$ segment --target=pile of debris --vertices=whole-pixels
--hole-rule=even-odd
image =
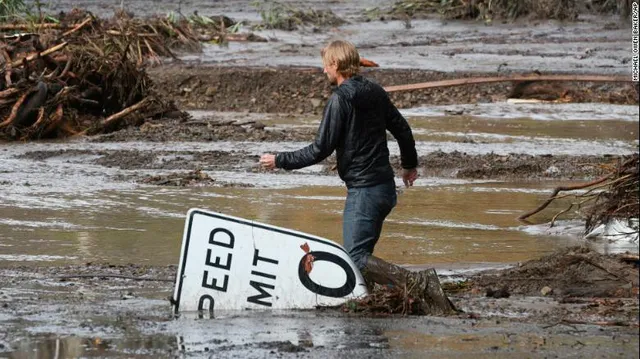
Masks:
[[[640,201],[639,192],[640,186],[639,175],[640,161],[638,153],[633,155],[625,156],[606,166],[605,175],[589,183],[567,186],[560,186],[556,188],[546,201],[535,209],[520,216],[519,220],[526,220],[533,215],[542,211],[556,199],[572,198],[567,208],[555,214],[551,221],[551,227],[559,216],[568,212],[573,209],[580,211],[585,217],[585,233],[592,233],[597,226],[606,229],[619,221],[626,226],[615,225],[619,228],[624,228],[624,233],[607,233],[606,235],[612,238],[628,238],[632,240],[637,240],[639,231],[638,222],[640,215]],[[571,191],[582,191],[575,194],[560,194]]]
[[[204,186],[214,184],[215,180],[198,168],[197,170],[184,173],[174,173],[167,175],[161,175],[149,177],[142,180],[141,182],[147,184],[163,186],[175,186],[179,187]]]
[[[578,18],[579,13],[587,12],[604,13],[618,12],[624,17],[629,17],[631,0],[593,0],[589,1],[571,0],[481,0],[402,0],[397,2],[385,12],[392,18],[417,18],[434,14],[438,14],[448,19],[477,19],[490,21],[494,18],[507,19],[512,20],[521,17],[531,17],[541,19],[574,20]]]
[[[177,110],[173,104],[158,97],[151,89],[151,83],[144,69],[138,65],[129,54],[134,52],[129,42],[124,43],[111,35],[105,35],[100,42],[95,42],[86,37],[86,41],[68,41],[63,37],[49,47],[44,46],[38,34],[20,34],[0,39],[0,52],[4,61],[0,76],[0,139],[13,140],[23,140],[64,137],[80,134],[94,134],[114,130],[126,124],[140,124],[147,118],[160,116]]]
[[[326,27],[343,25],[347,22],[336,15],[330,10],[305,9],[296,7],[276,1],[254,1],[253,5],[261,16],[262,22],[254,26],[257,29],[275,29],[289,31],[295,30],[302,26]]]
[[[600,254],[586,247],[571,247],[543,257],[523,263],[516,267],[499,271],[489,271],[481,273],[471,278],[462,291],[479,292],[486,291],[487,297],[507,297],[511,294],[534,296],[577,297],[596,297],[637,298],[639,282],[638,275],[638,256],[630,254],[608,255]]]
[[[342,306],[342,312],[348,312],[381,315],[393,314],[412,315],[423,315],[427,314],[419,298],[414,298],[408,294],[407,290],[398,286],[385,286],[373,283],[373,287],[368,295],[362,298],[347,301]]]
[[[98,19],[86,11],[76,10],[59,14],[55,22],[21,22],[0,25],[0,64],[0,140],[24,140],[65,137],[74,135],[106,133],[130,125],[139,125],[147,119],[167,117],[185,117],[184,113],[177,111],[176,106],[153,91],[144,66],[160,63],[165,58],[177,58],[173,51],[201,51],[202,41],[224,42],[230,40],[261,40],[255,36],[235,34],[233,21],[226,17],[206,17],[195,14],[189,17],[166,16],[168,17],[135,18],[123,12],[107,20]]]
[[[637,221],[640,216],[640,200],[639,193],[640,187],[639,174],[640,162],[638,154],[634,154],[622,162],[610,165],[609,175],[603,185],[606,190],[595,193],[591,198],[593,198],[591,205],[586,209],[586,231],[591,232],[598,226],[608,224],[615,220],[631,221],[635,220],[637,225]],[[636,237],[639,230],[635,227]]]

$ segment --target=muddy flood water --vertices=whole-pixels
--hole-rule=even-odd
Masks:
[[[308,113],[213,112],[192,102],[190,122],[172,131],[156,123],[96,138],[75,138],[62,141],[0,143],[0,357],[19,358],[134,357],[253,358],[278,357],[343,358],[488,358],[607,357],[637,358],[639,354],[637,298],[624,298],[614,304],[632,314],[632,325],[618,325],[617,313],[576,314],[593,303],[563,302],[549,296],[484,297],[484,293],[450,297],[463,314],[449,317],[364,316],[331,309],[304,311],[218,311],[212,317],[189,313],[174,316],[170,305],[186,215],[189,208],[200,208],[312,234],[342,243],[342,210],[346,191],[329,160],[302,170],[265,172],[256,165],[261,153],[297,149],[311,142],[321,116]],[[404,189],[397,177],[398,205],[387,219],[375,255],[412,269],[435,267],[442,282],[455,282],[483,270],[508,268],[567,247],[585,245],[601,253],[638,253],[638,241],[584,240],[584,223],[576,211],[567,212],[551,228],[548,221],[570,204],[569,199],[556,201],[526,224],[516,217],[537,207],[556,187],[595,179],[583,174],[610,158],[639,152],[638,106],[601,103],[511,103],[500,101],[401,108],[413,128],[419,157],[444,157],[437,169],[422,166],[415,187]],[[543,22],[534,25],[498,23],[493,26],[428,19],[414,20],[409,30],[403,21],[363,21],[364,10],[388,4],[379,0],[356,1],[283,1],[284,4],[330,9],[349,22],[332,29],[302,29],[295,32],[257,31],[268,43],[231,43],[226,47],[207,44],[201,54],[180,54],[186,66],[318,66],[318,50],[329,38],[348,38],[386,69],[414,69],[449,72],[533,71],[543,69],[551,72],[626,75],[628,68],[628,31],[610,18],[567,23]],[[247,0],[230,1],[180,1],[184,13],[225,14],[237,20],[259,21],[259,13]],[[49,2],[54,12],[80,6],[102,16],[111,14],[121,1],[58,1]],[[176,10],[176,1],[146,0],[131,2],[129,9],[139,15]],[[176,187],[152,178],[200,170],[211,181]],[[520,166],[524,173],[492,173],[489,167],[522,159],[533,161]],[[224,139],[212,137],[220,121],[233,121],[241,131],[229,130]],[[399,149],[390,139],[391,160],[398,162]],[[469,163],[446,166],[451,158],[470,158]],[[476,163],[484,158],[494,161],[484,167]],[[596,325],[606,316],[608,325]]]
[[[346,190],[337,175],[324,173],[322,164],[289,173],[257,171],[257,157],[263,152],[300,148],[305,142],[111,142],[68,141],[59,143],[4,144],[0,150],[3,167],[0,173],[0,229],[0,261],[23,263],[78,264],[97,261],[118,264],[135,263],[153,265],[176,264],[186,210],[196,207],[306,232],[341,242],[341,218]],[[380,255],[399,264],[449,266],[514,263],[538,257],[559,248],[582,242],[580,223],[570,214],[554,228],[548,228],[549,214],[533,218],[539,225],[528,225],[517,220],[517,216],[533,208],[563,181],[472,179],[427,176],[423,175],[414,187],[404,190],[398,185],[400,205],[394,210],[385,225],[383,239],[377,248]],[[403,109],[412,124],[419,154],[437,151],[473,154],[508,153],[586,155],[627,154],[638,150],[637,108],[629,106],[609,106],[610,119],[585,120],[580,105],[555,109],[553,115],[563,110],[567,119],[559,120],[544,116],[544,106],[535,107],[538,119],[527,118],[506,104],[502,114],[496,107],[484,110],[479,105],[472,116],[437,116],[448,107],[430,108],[431,116],[420,115],[425,109]],[[182,188],[153,186],[136,183],[133,177],[183,171],[201,164],[211,177],[225,182],[224,186]],[[317,127],[318,118],[296,119],[290,116],[254,115],[270,128],[302,129]],[[226,164],[198,163],[193,154],[219,152],[237,154],[237,161]],[[159,153],[136,168],[126,168],[126,155]],[[593,244],[606,252],[633,250],[635,243]],[[220,114],[193,111],[194,118],[209,116],[244,118],[244,114]],[[122,161],[102,166],[99,159],[117,151]],[[554,214],[567,203],[560,202],[547,213]],[[397,145],[391,142],[391,154],[398,155]],[[33,153],[39,156],[34,160],[27,160]]]
[[[16,278],[0,291],[0,300],[11,309],[0,316],[5,338],[0,342],[11,357],[142,356],[158,354],[203,357],[294,355],[317,358],[343,353],[360,357],[424,357],[425,351],[436,356],[457,356],[476,352],[507,357],[528,353],[537,356],[583,353],[622,354],[637,353],[638,340],[633,330],[607,329],[606,335],[596,326],[548,326],[511,321],[537,315],[553,309],[551,298],[514,298],[507,304],[494,300],[461,299],[457,304],[464,310],[479,312],[486,319],[434,318],[372,318],[343,315],[338,312],[246,312],[216,313],[214,320],[186,315],[172,319],[168,300],[178,259],[186,210],[197,207],[310,233],[341,242],[341,213],[346,190],[334,173],[326,173],[321,165],[290,173],[266,173],[255,168],[258,155],[264,151],[301,147],[305,142],[94,142],[77,140],[64,142],[5,144],[0,150],[0,261],[4,276]],[[550,229],[549,218],[567,204],[560,202],[530,225],[517,221],[516,216],[535,207],[561,180],[530,180],[460,179],[449,176],[434,177],[423,174],[412,189],[400,189],[399,204],[387,221],[376,254],[398,264],[416,268],[435,266],[443,281],[455,280],[482,269],[501,268],[542,256],[560,248],[586,243],[604,253],[637,251],[637,242],[587,242],[583,237],[583,224],[571,214]],[[419,152],[519,153],[583,155],[624,154],[636,151],[638,143],[637,107],[611,106],[596,119],[583,118],[590,105],[575,105],[545,110],[543,105],[521,110],[537,112],[535,119],[503,103],[504,110],[468,105],[469,116],[442,116],[449,107],[403,110],[413,126]],[[138,183],[135,178],[182,171],[198,166],[225,185],[186,187],[151,186]],[[124,275],[139,271],[140,267],[161,268],[144,274],[163,281],[134,283],[123,279],[59,279],[63,275],[100,272],[116,269]],[[254,114],[270,129],[303,130],[317,126],[318,118]],[[237,160],[226,163],[197,163],[197,153],[217,152],[233,154]],[[194,118],[218,117],[244,119],[246,114],[193,112]],[[159,154],[132,169],[125,156],[145,154]],[[121,159],[104,167],[99,160],[117,152]],[[397,146],[391,145],[392,155],[397,155]],[[93,263],[109,264],[95,269]],[[565,119],[552,118],[562,112]]]

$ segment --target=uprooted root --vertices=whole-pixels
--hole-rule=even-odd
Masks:
[[[373,314],[391,314],[414,315],[422,315],[426,314],[423,306],[419,299],[410,296],[407,289],[396,286],[385,286],[374,283],[373,288],[367,296],[359,299],[351,300],[342,305],[343,312],[349,312]]]
[[[519,219],[525,220],[531,216],[544,210],[549,204],[558,199],[571,198],[571,203],[567,208],[554,215],[551,226],[559,216],[575,208],[583,213],[586,218],[585,232],[589,232],[599,225],[605,225],[614,219],[628,220],[640,217],[639,180],[639,154],[633,154],[608,165],[606,175],[594,181],[584,184],[557,187],[546,201],[537,208],[520,216]],[[584,190],[584,192],[575,194],[560,194],[560,192],[576,191],[577,190]]]

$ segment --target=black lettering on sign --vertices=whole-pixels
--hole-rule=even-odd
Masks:
[[[299,264],[298,274],[301,282],[306,288],[315,293],[330,297],[341,298],[351,293],[355,287],[355,273],[349,264],[342,258],[332,253],[320,251],[312,251],[302,257]],[[332,288],[326,287],[314,282],[306,271],[305,268],[305,260],[307,255],[312,255],[314,258],[314,262],[323,261],[327,261],[335,264],[342,268],[346,275],[346,280],[345,284],[337,288]]]
[[[274,290],[276,286],[265,284],[266,283],[257,282],[252,280],[250,283],[251,286],[256,289],[260,292],[260,294],[253,296],[248,297],[247,300],[249,302],[265,306],[271,307],[272,303],[264,301],[261,301],[261,299],[270,298],[271,296],[267,291],[262,288],[263,287]]]
[[[207,294],[200,296],[200,298],[198,304],[198,310],[201,311],[206,311],[213,312],[214,308],[215,302],[213,297]],[[208,306],[206,308],[205,306],[205,302],[208,302]]]
[[[211,283],[210,285],[208,282],[208,276],[209,272],[205,270],[203,274],[202,287],[220,291],[225,292],[227,291],[229,276],[225,275],[223,280],[223,284],[221,287],[217,286],[218,278],[212,278]]]
[[[220,261],[221,258],[218,256],[216,256],[215,262],[211,262],[212,250],[208,248],[207,252],[205,264],[206,265],[223,269],[228,270],[229,270],[231,266],[232,254],[230,253],[227,254],[227,259],[226,264],[221,264]]]
[[[275,280],[277,276],[269,274],[257,271],[251,271],[251,274]]]
[[[210,236],[209,243],[214,245],[218,245],[223,247],[232,248],[234,247],[235,238],[233,234],[228,230],[223,228],[216,228],[211,231]],[[221,232],[228,235],[228,243],[216,241],[215,238],[216,234],[220,233]]]
[[[233,233],[226,229],[222,228],[215,228],[210,233],[209,244],[226,248],[234,248],[235,238]],[[222,256],[215,256],[215,260],[212,262],[212,257],[214,252],[210,247],[206,252],[205,266],[217,268],[229,271],[231,267],[232,257],[232,253],[227,253],[226,261],[225,263],[221,263]],[[202,287],[219,291],[226,292],[228,287],[229,276],[224,274],[222,286],[218,286],[219,278],[212,278],[209,283],[209,276],[210,272],[208,270],[204,270],[202,280]],[[227,237],[225,241],[224,234]]]
[[[263,257],[259,256],[259,251],[258,249],[254,249],[254,255],[253,262],[253,266],[256,266],[258,262],[259,261],[263,261],[274,264],[278,264],[278,261],[276,260],[265,257]]]
[[[263,288],[272,289],[270,290],[276,289],[274,285],[264,283],[257,281],[251,280],[249,284],[261,293],[247,298],[247,302],[270,307],[272,306],[272,302],[263,301],[262,299],[270,298],[273,296]],[[277,265],[279,263],[278,260],[273,259],[265,257],[260,257],[258,249],[254,249],[253,266],[256,267],[259,261]],[[252,270],[251,275],[257,276],[275,281],[276,279],[276,275],[271,274],[256,270]]]

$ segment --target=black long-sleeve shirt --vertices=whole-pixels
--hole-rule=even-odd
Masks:
[[[392,103],[383,87],[361,76],[355,76],[345,80],[333,93],[325,107],[323,117],[314,142],[307,146],[296,151],[278,153],[276,157],[276,167],[288,170],[302,168],[320,162],[336,151],[339,176],[348,187],[363,187],[377,185],[395,177],[390,163],[386,131],[390,132],[398,142],[401,154],[401,166],[406,169],[416,168],[418,163],[414,140],[411,129],[406,120]]]

